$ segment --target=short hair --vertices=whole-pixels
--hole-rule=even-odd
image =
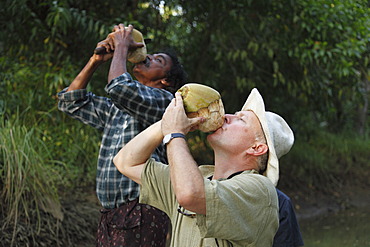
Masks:
[[[172,85],[165,88],[165,89],[173,94],[186,83],[188,75],[187,74],[183,66],[180,62],[175,51],[171,48],[167,48],[163,50],[158,53],[163,53],[167,55],[171,58],[172,62],[172,65],[169,71],[167,71],[166,76],[167,81]]]
[[[258,164],[259,170],[259,174],[263,174],[266,171],[268,162],[269,152],[268,150],[266,153],[258,157]]]
[[[259,156],[257,159],[259,171],[260,174],[262,174],[266,171],[268,162],[269,154],[269,150],[264,154]],[[263,131],[262,126],[261,127],[261,133],[257,133],[256,136],[256,140],[262,143],[267,145],[267,141],[265,135]]]

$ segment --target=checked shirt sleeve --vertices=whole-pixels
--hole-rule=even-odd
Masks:
[[[101,97],[97,96],[90,92],[85,89],[80,89],[66,92],[67,88],[58,93],[58,100],[59,98],[58,106],[59,110],[76,119],[82,122],[100,130],[103,130],[106,122],[107,121],[112,104],[110,100],[105,97]]]
[[[160,120],[166,108],[174,96],[169,92],[165,90],[146,86],[132,79],[131,75],[129,73],[125,73],[120,76],[112,80],[105,88],[115,106],[131,115],[140,121],[145,125],[148,126]]]

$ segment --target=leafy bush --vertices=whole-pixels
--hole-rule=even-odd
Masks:
[[[291,151],[280,160],[281,179],[279,183],[282,187],[291,188],[306,188],[324,192],[335,191],[348,184],[357,185],[369,185],[367,180],[370,170],[370,152],[370,141],[366,138],[350,132],[335,134],[322,130],[313,133],[309,140],[297,139]]]

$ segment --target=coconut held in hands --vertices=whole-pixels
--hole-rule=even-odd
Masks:
[[[147,55],[147,51],[146,46],[142,33],[136,29],[133,29],[131,34],[134,41],[138,43],[142,43],[143,47],[138,48],[131,50],[128,51],[128,53],[127,60],[134,64],[141,62],[145,60]],[[97,54],[106,54],[107,52],[105,47],[101,46],[100,46],[95,49],[94,53]],[[125,30],[128,30],[128,27],[125,27]],[[108,37],[106,40],[109,40],[109,35]]]
[[[144,46],[128,52],[128,61],[132,62],[133,63],[138,63],[143,61],[146,59],[147,53],[146,45],[142,34],[141,32],[135,29],[133,29],[132,32],[133,41],[143,43]],[[129,28],[125,27],[126,30]]]
[[[220,94],[214,89],[208,86],[200,84],[194,83],[188,83],[181,87],[178,91],[180,92],[183,99],[184,107],[188,117],[190,118],[199,117],[203,117],[207,120],[199,125],[199,130],[204,132],[208,132],[215,131],[223,125],[225,112],[224,109]]]

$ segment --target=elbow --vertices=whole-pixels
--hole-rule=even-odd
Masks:
[[[113,158],[113,162],[117,169],[120,173],[136,182],[136,183],[141,184],[141,173],[142,169],[140,169],[140,164],[136,165],[132,161],[129,154],[128,157],[125,152],[120,152]]]
[[[116,167],[118,171],[124,175],[126,175],[125,173],[125,169],[126,170],[124,166],[125,162],[124,163],[122,156],[121,158],[118,154],[113,158],[113,162]]]
[[[193,183],[192,181],[192,183],[184,185],[183,182],[179,187],[179,183],[177,186],[172,183],[178,203],[184,208],[193,212],[201,214],[206,214],[206,204],[205,193],[204,184],[202,183]]]
[[[176,195],[177,200],[180,205],[185,208],[190,208],[188,207],[192,205],[192,198],[185,195],[179,194],[181,195]]]
[[[176,196],[177,200],[180,205],[185,208],[192,208],[196,202],[197,200],[197,193],[194,191],[188,190],[190,191],[184,190],[182,190],[178,192],[177,191]]]

